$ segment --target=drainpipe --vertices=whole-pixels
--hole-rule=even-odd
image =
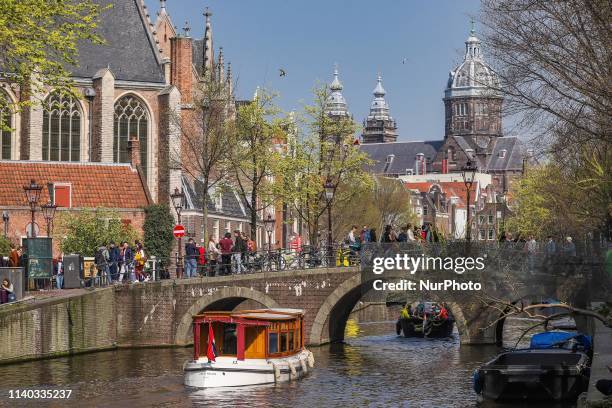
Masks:
[[[89,139],[88,148],[89,152],[88,153],[88,160],[89,162],[93,161],[93,125],[92,121],[93,117],[93,101],[96,95],[95,89],[89,87],[85,89],[84,94],[88,102],[88,141]]]

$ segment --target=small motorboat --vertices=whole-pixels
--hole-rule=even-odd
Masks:
[[[185,386],[200,388],[223,387],[231,387],[274,383],[290,381],[303,377],[314,365],[313,354],[304,348],[303,339],[303,311],[296,309],[262,309],[231,312],[205,312],[193,317],[194,337],[194,358],[183,365]]]
[[[404,337],[444,338],[452,336],[455,321],[450,311],[445,305],[433,302],[421,302],[414,305],[409,305],[404,308],[396,324],[396,333],[399,335],[403,333]]]
[[[588,386],[588,371],[590,359],[587,353],[590,348],[590,339],[586,336],[574,333],[558,332],[547,332],[532,336],[531,349],[516,350],[503,352],[474,372],[474,390],[486,399],[497,400],[559,401],[575,400]]]

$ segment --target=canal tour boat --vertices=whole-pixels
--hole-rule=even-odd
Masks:
[[[261,309],[229,312],[205,312],[193,317],[194,339],[194,358],[184,364],[185,386],[198,388],[231,387],[274,383],[291,381],[303,377],[314,364],[313,354],[304,348],[303,311],[296,309]]]
[[[443,304],[432,302],[418,302],[414,304],[405,306],[396,324],[396,333],[399,335],[403,333],[404,337],[444,338],[451,337],[453,330],[455,321],[449,309]]]

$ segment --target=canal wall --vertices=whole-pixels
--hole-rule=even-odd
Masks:
[[[72,354],[107,349],[116,347],[116,327],[114,293],[113,288],[106,288],[93,291],[83,291],[78,294],[4,305],[0,309],[0,363],[4,363]]]

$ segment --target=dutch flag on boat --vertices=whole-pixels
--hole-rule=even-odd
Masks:
[[[210,362],[215,362],[217,354],[214,336],[214,332],[212,328],[212,323],[209,323],[208,345],[207,350],[207,357]]]

